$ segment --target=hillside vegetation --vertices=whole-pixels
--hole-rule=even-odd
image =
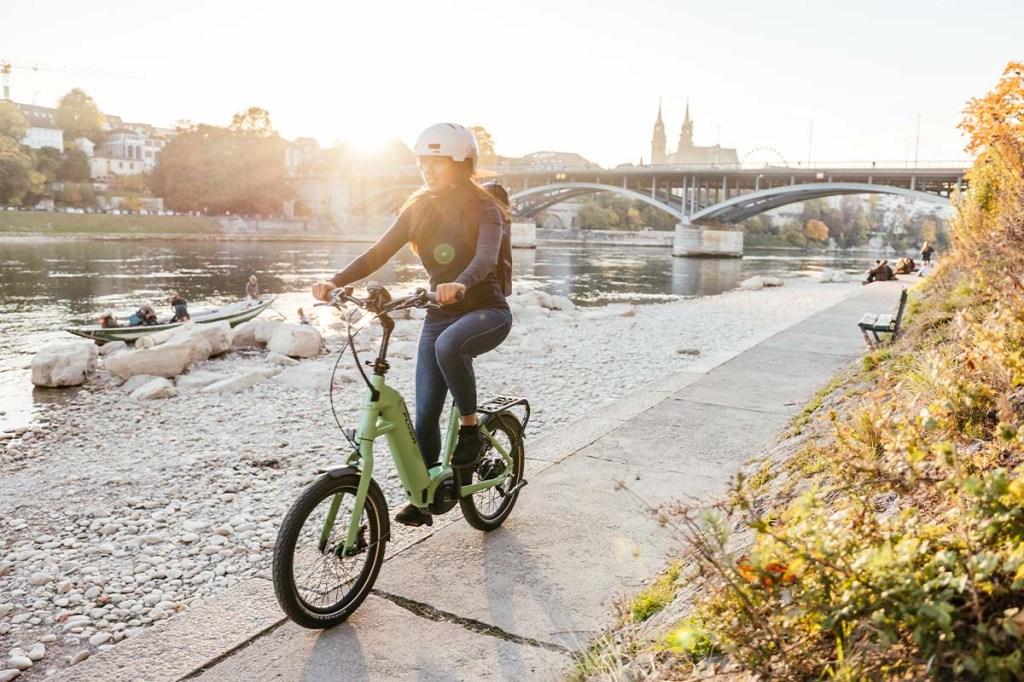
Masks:
[[[713,507],[657,510],[685,538],[686,555],[623,610],[622,627],[596,641],[580,661],[577,678],[670,679],[874,680],[961,679],[1012,680],[1024,678],[1024,200],[1024,62],[1012,62],[992,92],[968,103],[962,125],[977,159],[969,174],[969,191],[957,198],[958,216],[951,227],[952,248],[932,277],[912,290],[905,331],[897,342],[867,356],[813,400],[775,451],[735,482],[728,498]]]

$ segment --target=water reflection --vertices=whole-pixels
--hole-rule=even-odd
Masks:
[[[679,296],[694,296],[715,295],[735,288],[741,280],[743,262],[738,259],[708,258],[672,258],[672,293]]]
[[[249,274],[257,274],[262,292],[281,296],[291,314],[293,306],[307,305],[309,284],[339,269],[366,248],[368,244],[180,241],[92,241],[50,242],[0,241],[0,318],[4,323],[0,342],[0,413],[0,430],[29,422],[33,402],[28,367],[36,350],[49,342],[74,340],[62,329],[71,325],[91,322],[107,307],[125,317],[147,298],[160,312],[169,312],[168,297],[171,290],[180,290],[195,308],[225,303],[243,297]],[[743,259],[674,259],[668,248],[648,248],[542,245],[536,250],[514,250],[514,280],[543,287],[548,292],[569,297],[579,305],[602,305],[613,301],[654,302],[673,298],[712,295],[731,290],[744,278],[757,274],[809,274],[827,267],[863,271],[870,258],[837,259],[831,256],[784,253],[750,253]],[[372,278],[379,283],[412,287],[427,282],[417,257],[406,249]],[[40,401],[69,396],[66,390],[36,392]]]

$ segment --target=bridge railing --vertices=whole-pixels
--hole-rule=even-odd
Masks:
[[[964,158],[951,160],[898,161],[892,160],[866,161],[822,161],[782,163],[712,164],[693,164],[621,165],[614,168],[604,168],[591,166],[541,165],[505,165],[482,168],[486,171],[505,173],[543,173],[558,172],[583,174],[598,172],[628,172],[632,170],[657,171],[701,171],[774,170],[818,170],[867,170],[876,169],[909,170],[964,169],[971,167],[973,159]]]

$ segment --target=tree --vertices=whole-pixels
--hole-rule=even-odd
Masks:
[[[259,107],[250,107],[244,111],[234,114],[229,129],[235,133],[260,138],[269,138],[277,135],[271,123],[269,112]]]
[[[9,137],[0,136],[0,204],[20,205],[22,199],[30,187],[32,167],[32,160],[23,150],[20,144]]]
[[[807,222],[805,228],[805,236],[809,239],[816,241],[823,242],[829,238],[829,229],[826,223],[817,219],[812,219]]]
[[[44,176],[46,183],[51,183],[57,179],[58,173],[63,161],[60,151],[51,147],[45,147],[35,151],[34,156],[34,167],[36,171]]]
[[[1010,61],[995,89],[983,97],[970,100],[965,110],[965,117],[959,126],[968,136],[967,152],[978,152],[978,158],[967,174],[969,181],[967,212],[961,211],[963,219],[957,221],[954,236],[958,239],[961,253],[977,255],[996,248],[1001,236],[1011,240],[1011,244],[1001,245],[1001,250],[1018,252],[1024,241],[1024,133],[1024,61]]]
[[[74,182],[85,182],[89,181],[91,173],[90,165],[88,157],[82,150],[75,148],[71,148],[66,151],[62,162],[57,172],[56,176],[58,180]]]
[[[10,102],[4,101],[0,101],[0,136],[5,136],[13,139],[19,142],[24,138],[30,125],[21,113],[17,106]]]
[[[98,144],[102,143],[104,138],[103,126],[104,122],[104,116],[92,98],[81,89],[75,88],[61,98],[56,111],[55,118],[57,125],[64,130],[64,140],[71,141],[80,137],[86,137]]]
[[[807,238],[804,232],[804,226],[800,221],[793,220],[785,224],[780,230],[780,237],[787,242],[795,246],[802,247],[806,246]]]
[[[284,143],[273,130],[267,112],[256,107],[235,115],[229,128],[189,123],[182,127],[162,151],[152,178],[152,189],[164,197],[167,207],[177,210],[215,213],[270,214],[279,212],[282,201],[290,195],[284,176]]]
[[[589,229],[606,230],[619,226],[619,217],[613,209],[602,207],[597,201],[590,201],[583,204],[580,208],[578,214],[581,229]]]
[[[489,132],[483,126],[472,126],[470,129],[473,133],[476,139],[479,150],[479,154],[478,167],[492,167],[496,165],[497,161],[493,140]]]

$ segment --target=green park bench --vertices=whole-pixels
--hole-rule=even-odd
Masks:
[[[896,337],[899,331],[908,296],[907,290],[903,289],[900,297],[898,309],[895,316],[887,314],[864,313],[858,324],[869,350],[877,348],[883,341],[878,334],[890,334],[890,341]]]

